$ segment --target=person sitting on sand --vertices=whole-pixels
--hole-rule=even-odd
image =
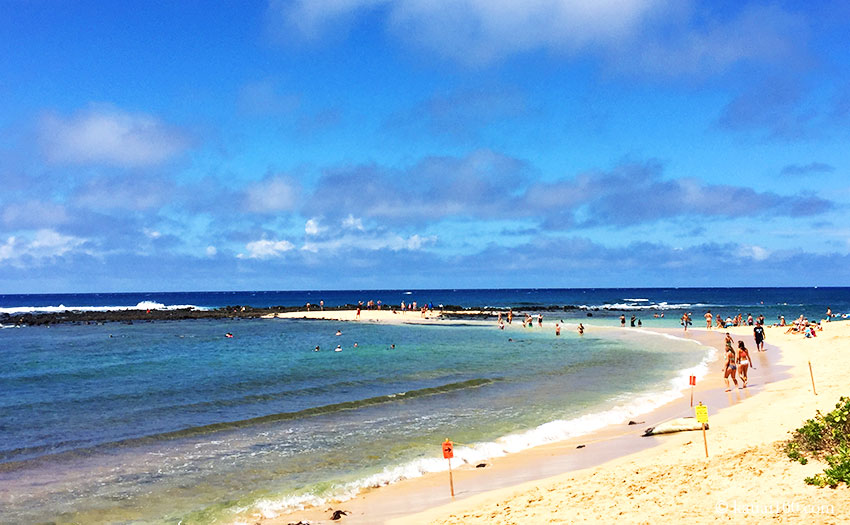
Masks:
[[[730,392],[731,388],[729,382],[729,377],[731,377],[737,390],[738,384],[736,377],[736,359],[735,352],[731,345],[727,343],[726,350],[726,358],[723,369],[724,373],[724,379],[726,386],[726,392]]]
[[[744,342],[742,340],[738,342],[738,352],[737,361],[739,369],[739,375],[743,384],[742,388],[747,388],[748,375],[747,374],[748,370],[751,365],[749,353],[745,346]]]

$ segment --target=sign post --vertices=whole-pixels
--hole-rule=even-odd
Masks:
[[[450,488],[452,499],[455,496],[453,486],[453,478],[451,466],[451,459],[453,456],[453,444],[447,437],[442,446],[443,455],[448,461],[449,472],[450,482]]]
[[[808,364],[810,371],[810,375],[813,387],[813,389],[814,395],[818,395],[817,394],[815,387],[815,384],[813,376],[811,362],[809,359]]]
[[[708,411],[707,407],[700,402],[695,408],[695,412],[697,421],[701,423],[704,440],[706,458],[708,458],[707,439],[705,429],[708,422]]]
[[[690,406],[693,407],[693,399],[694,389],[696,382],[696,377],[692,375],[689,378],[689,383],[691,387]]]

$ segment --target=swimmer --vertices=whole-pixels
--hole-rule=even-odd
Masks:
[[[336,334],[334,335],[338,336],[341,336],[342,334],[340,330],[337,330]]]
[[[342,350],[341,345],[337,345],[337,346],[334,351],[337,352],[341,352]]]
[[[229,332],[225,334],[225,337],[228,338],[232,338],[234,337],[232,333]]]
[[[394,349],[396,348],[396,345],[395,344],[391,344],[391,347],[389,348]]]
[[[354,348],[357,348],[358,347],[358,343],[356,341],[353,345]]]

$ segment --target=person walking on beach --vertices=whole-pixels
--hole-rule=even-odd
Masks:
[[[543,316],[540,312],[538,315],[538,326],[541,327],[543,326]]]
[[[712,327],[712,317],[711,310],[708,310],[704,316],[707,324],[707,328],[709,331]]]
[[[757,324],[754,328],[754,336],[756,347],[758,352],[764,351],[765,332],[764,328],[761,324]]]
[[[748,374],[747,376],[748,369],[751,365],[750,361],[750,357],[743,341],[738,341],[738,350],[737,363],[739,367],[739,375],[743,384],[742,388],[747,388]]]
[[[724,379],[726,386],[726,392],[730,392],[731,388],[729,382],[730,375],[737,390],[738,384],[736,377],[736,360],[735,351],[731,345],[727,340],[726,349],[726,359],[724,363]]]
[[[624,314],[620,316],[620,320],[622,328],[623,327],[625,327],[625,316]]]

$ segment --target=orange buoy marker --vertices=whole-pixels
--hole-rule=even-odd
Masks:
[[[693,399],[694,387],[696,383],[696,377],[692,375],[690,376],[689,377],[689,383],[692,388],[691,389],[690,406],[693,407]]]
[[[700,402],[695,408],[695,413],[697,421],[701,423],[704,440],[706,458],[708,458],[707,439],[705,429],[706,431],[706,425],[708,422],[708,411],[707,407]]]
[[[811,363],[812,362],[808,361],[808,365],[810,370],[811,381],[812,381],[814,395],[818,395],[817,394],[815,387],[815,381],[814,383],[812,368]]]
[[[451,459],[453,456],[453,444],[447,437],[442,446],[443,455],[448,461],[449,471],[450,485],[450,489],[452,498],[454,498],[453,478],[451,466]]]

